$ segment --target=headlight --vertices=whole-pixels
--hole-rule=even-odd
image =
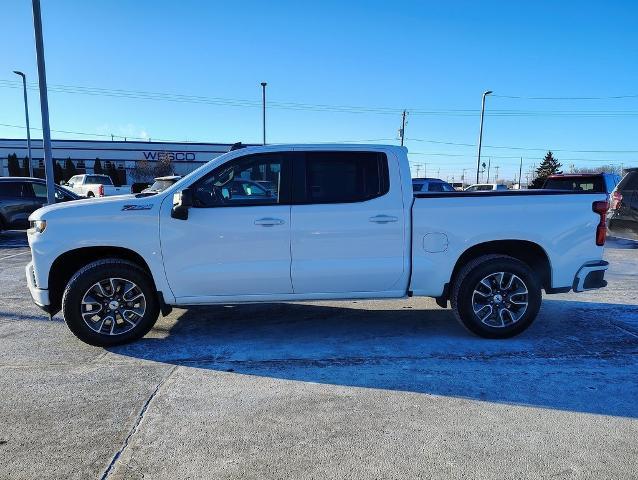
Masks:
[[[45,231],[46,227],[46,221],[44,220],[33,220],[31,221],[30,222],[30,228],[28,233],[42,233]]]

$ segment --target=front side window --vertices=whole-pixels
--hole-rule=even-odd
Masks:
[[[47,199],[47,189],[46,184],[38,183],[32,183],[31,185],[33,189],[34,194],[37,199],[40,200],[46,201]]]
[[[443,192],[443,184],[441,183],[435,182],[431,182],[429,185],[428,191],[431,192]]]
[[[233,160],[219,167],[209,174],[195,183],[192,187],[193,193],[193,202],[195,207],[222,207],[272,205],[287,202],[285,185],[288,184],[287,177],[287,165],[284,161],[284,154],[255,154]]]
[[[306,152],[305,199],[306,203],[346,203],[366,201],[386,194],[389,190],[389,180],[387,158],[384,153],[368,152]]]

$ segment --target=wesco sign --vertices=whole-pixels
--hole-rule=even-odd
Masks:
[[[195,152],[183,152],[161,151],[144,151],[143,154],[145,160],[162,161],[160,160],[171,161],[195,161]]]

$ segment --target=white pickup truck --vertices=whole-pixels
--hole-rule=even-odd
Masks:
[[[406,148],[371,145],[275,145],[234,150],[213,160],[160,193],[45,206],[31,214],[28,237],[33,260],[25,267],[29,290],[36,304],[53,314],[62,309],[66,323],[75,335],[89,344],[107,346],[139,339],[151,329],[161,312],[166,316],[173,306],[334,299],[402,298],[414,295],[435,297],[439,305],[452,307],[457,318],[473,333],[484,337],[505,338],[520,333],[530,325],[539,311],[543,290],[548,293],[586,290],[605,286],[604,274],[608,264],[602,260],[605,237],[606,195],[555,191],[452,192],[413,194]],[[259,182],[272,182],[273,189],[261,188]]]
[[[131,187],[126,185],[118,187],[114,186],[110,176],[101,174],[83,174],[74,176],[64,185],[78,195],[88,198],[131,194]]]

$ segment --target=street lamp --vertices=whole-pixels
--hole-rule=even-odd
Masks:
[[[23,72],[19,71],[13,71],[13,73],[22,77],[23,86],[23,90],[24,104],[26,121],[27,143],[28,156],[29,176],[33,177],[32,157],[31,150],[30,132],[29,119],[28,106],[27,95],[26,80],[26,76]]]
[[[486,96],[492,94],[493,92],[488,90],[483,93],[482,98],[482,104],[480,122],[480,126],[478,148],[477,170],[476,173],[476,183],[479,183],[479,173],[481,161],[481,149],[482,141],[483,125],[485,106],[485,100]]]
[[[267,144],[266,143],[266,89],[267,83],[265,82],[261,82],[262,90],[262,115],[263,137],[263,145]]]

